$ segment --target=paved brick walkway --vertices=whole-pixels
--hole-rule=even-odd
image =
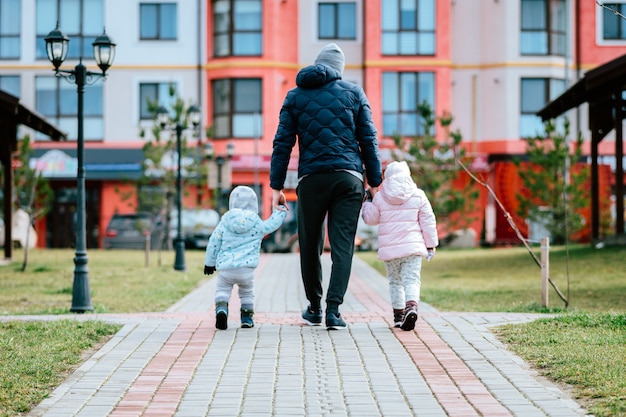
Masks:
[[[28,415],[49,417],[156,416],[198,417],[203,416],[397,416],[581,416],[586,414],[566,393],[539,377],[518,357],[507,351],[488,329],[492,326],[530,321],[539,316],[531,314],[474,313],[441,313],[422,302],[416,331],[408,332],[390,327],[390,309],[386,280],[355,256],[350,286],[341,310],[348,324],[347,331],[328,331],[323,327],[310,327],[300,324],[300,312],[307,304],[300,279],[298,256],[293,254],[263,255],[256,276],[255,328],[239,329],[237,294],[231,298],[229,329],[216,332],[213,308],[214,280],[209,280],[164,313],[125,315],[78,315],[76,319],[99,319],[123,324],[124,328]],[[329,276],[329,257],[324,255],[325,276]]]

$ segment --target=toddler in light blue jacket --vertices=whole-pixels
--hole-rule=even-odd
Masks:
[[[216,317],[216,327],[223,330],[227,329],[228,315],[228,304],[234,284],[238,285],[238,293],[241,303],[241,328],[250,328],[254,326],[253,317],[254,309],[254,271],[259,262],[261,243],[264,236],[275,231],[282,225],[287,213],[286,208],[282,206],[275,208],[271,216],[266,220],[262,220],[258,214],[258,197],[252,188],[245,186],[237,186],[231,193],[229,201],[229,210],[224,214],[210,238],[207,245],[204,265],[204,274],[209,275],[218,272],[215,297]]]

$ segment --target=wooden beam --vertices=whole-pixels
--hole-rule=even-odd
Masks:
[[[593,129],[592,133],[591,144],[591,233],[592,243],[599,241],[599,220],[600,218],[599,213],[599,186],[598,181],[599,177],[598,172],[598,145],[600,140],[598,139],[599,133]]]
[[[622,125],[625,114],[623,110],[624,101],[621,97],[621,90],[618,96],[618,104],[616,107],[616,120],[615,157],[616,164],[615,171],[615,193],[616,215],[615,232],[616,236],[624,235],[624,187],[623,148],[623,130]]]
[[[2,165],[4,183],[3,184],[3,193],[4,197],[3,202],[4,238],[4,259],[12,259],[13,249],[12,235],[13,191],[14,178],[12,166],[12,149],[11,137],[14,141],[17,134],[17,125],[13,124],[0,123],[0,157]]]

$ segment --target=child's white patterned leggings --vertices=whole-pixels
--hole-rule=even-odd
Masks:
[[[406,301],[412,300],[418,303],[420,298],[421,275],[422,257],[418,255],[410,255],[410,256],[384,261],[385,266],[389,283],[389,289],[391,302],[393,309],[404,309]]]

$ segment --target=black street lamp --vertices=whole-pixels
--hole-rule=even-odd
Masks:
[[[105,30],[93,43],[95,61],[102,72],[91,72],[82,64],[82,56],[73,70],[58,69],[67,57],[69,38],[59,29],[58,22],[56,28],[50,32],[45,39],[47,55],[54,67],[55,75],[63,78],[77,85],[78,100],[77,105],[78,116],[77,135],[77,218],[75,263],[71,312],[82,313],[93,310],[91,302],[88,275],[86,243],[85,177],[84,163],[83,110],[83,97],[85,84],[93,84],[97,79],[106,77],[106,72],[112,64],[115,56],[115,43],[107,36]]]
[[[186,271],[184,251],[185,246],[182,234],[182,177],[181,173],[182,157],[182,146],[181,141],[182,137],[182,133],[185,127],[179,118],[172,127],[169,111],[164,107],[160,106],[157,110],[157,120],[163,130],[169,126],[176,132],[177,156],[177,169],[176,192],[177,222],[177,234],[174,240],[175,258],[174,269],[178,271]],[[194,105],[189,108],[187,112],[187,118],[192,123],[195,129],[199,125],[201,118],[200,109]]]
[[[217,188],[216,192],[217,194],[217,211],[221,217],[222,213],[223,187],[223,181],[222,168],[225,162],[229,160],[234,156],[235,148],[234,144],[231,142],[228,143],[226,148],[227,152],[226,155],[221,155],[215,156],[214,153],[215,153],[213,145],[211,142],[207,142],[207,144],[205,144],[204,155],[206,159],[211,160],[215,157],[215,162],[217,166]]]

